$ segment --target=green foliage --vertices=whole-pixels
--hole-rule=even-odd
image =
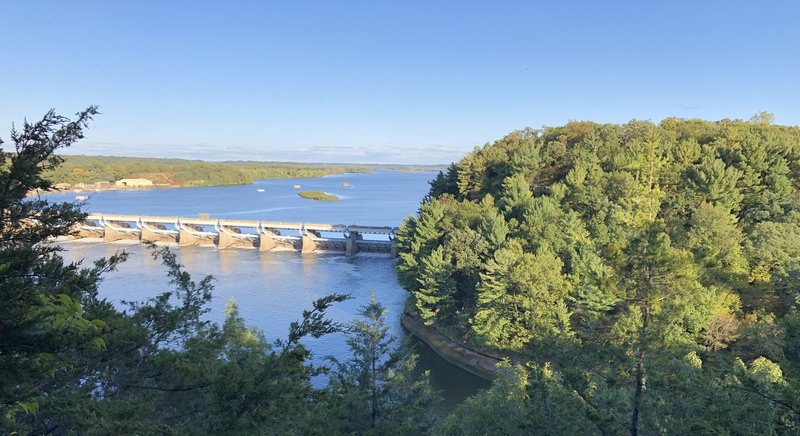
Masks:
[[[302,191],[297,194],[302,198],[322,201],[337,201],[341,199],[339,196],[331,194],[326,193],[322,191]]]
[[[502,188],[502,193],[498,201],[500,208],[508,220],[514,219],[518,222],[524,220],[524,216],[533,207],[533,196],[528,183],[523,175],[517,174],[518,175],[508,177],[503,181]]]
[[[399,252],[398,272],[401,283],[408,289],[419,289],[417,275],[420,268],[419,259],[430,255],[435,245],[439,243],[439,239],[443,237],[441,225],[444,219],[444,205],[438,200],[422,203],[416,218],[409,217],[400,228],[400,232],[397,237]]]
[[[457,175],[458,168],[455,164],[451,164],[448,168],[446,173],[440,170],[436,177],[436,178],[430,181],[430,185],[431,185],[429,198],[434,198],[448,193],[453,195],[458,192]]]
[[[544,250],[536,255],[523,252],[521,245],[517,241],[512,241],[503,248],[496,251],[493,259],[489,260],[478,284],[478,303],[476,312],[472,322],[472,329],[482,342],[503,349],[518,350],[532,340],[539,339],[552,335],[569,335],[568,315],[564,299],[568,291],[567,282],[561,274],[562,262],[552,253]]]
[[[740,176],[738,171],[734,168],[727,167],[722,160],[717,158],[713,159],[708,159],[698,164],[690,166],[686,169],[685,175],[687,183],[691,185],[691,189],[705,201],[721,206],[728,210],[734,211],[739,210],[742,197],[738,190],[737,185]]]
[[[349,325],[347,342],[352,354],[350,361],[342,362],[333,359],[337,369],[331,378],[327,394],[329,419],[325,424],[327,428],[338,433],[418,435],[427,432],[432,426],[436,416],[434,410],[437,399],[428,382],[427,375],[419,376],[414,371],[416,356],[411,353],[406,343],[396,349],[386,327],[385,309],[372,293],[370,302],[359,310],[362,319],[354,321]]]
[[[435,249],[427,256],[422,259],[417,278],[419,285],[418,290],[415,294],[415,305],[421,317],[426,324],[432,323],[439,311],[448,309],[453,303],[453,298],[455,291],[455,283],[450,260],[445,255],[444,247],[440,246]]]
[[[636,120],[623,125],[571,122],[564,126],[514,132],[465,156],[436,180],[419,214],[404,230],[398,266],[402,283],[410,292],[419,316],[453,338],[527,363],[524,396],[507,387],[482,394],[480,401],[468,401],[455,415],[468,426],[448,418],[445,433],[469,432],[471,424],[485,433],[647,433],[736,432],[738,420],[751,420],[767,432],[797,432],[800,419],[793,395],[800,384],[800,199],[800,128],[772,125],[770,114],[759,114],[750,121],[726,120],[715,122],[669,118],[658,124]],[[478,413],[481,402],[496,404],[490,415]],[[736,370],[737,359],[757,369]],[[512,424],[492,420],[505,412]],[[430,205],[437,205],[436,220],[430,221]]]
[[[696,260],[703,266],[706,277],[706,282],[732,285],[738,287],[745,278],[748,271],[748,262],[744,255],[742,245],[744,238],[741,230],[737,225],[737,218],[724,207],[702,202],[697,207],[688,222],[690,226],[686,236],[686,246],[694,255]]]
[[[33,123],[25,122],[21,130],[11,130],[14,152],[0,151],[0,237],[0,360],[0,426],[26,431],[25,421],[42,418],[44,412],[40,403],[55,390],[53,381],[80,364],[81,356],[102,351],[106,347],[102,335],[108,325],[98,314],[85,308],[86,304],[97,304],[97,280],[102,273],[113,269],[126,256],[122,255],[99,261],[89,268],[82,268],[80,264],[65,264],[58,254],[59,249],[48,242],[49,238],[69,234],[73,225],[84,219],[84,213],[74,204],[52,204],[44,200],[25,200],[26,192],[33,189],[47,189],[52,186],[40,173],[61,163],[54,152],[83,138],[83,130],[97,112],[97,107],[89,107],[71,121],[50,111],[40,121]]]
[[[461,405],[436,428],[435,434],[444,435],[481,435],[492,434],[515,435],[530,434],[525,406],[528,400],[526,391],[528,374],[523,367],[507,368],[500,372],[490,389],[479,393],[468,399]]]
[[[510,233],[509,225],[494,205],[494,201],[491,195],[487,195],[481,202],[482,213],[479,232],[488,242],[494,251],[504,245]]]

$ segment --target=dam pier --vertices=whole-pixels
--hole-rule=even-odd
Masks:
[[[88,215],[85,221],[76,228],[74,234],[76,238],[102,238],[104,242],[127,240],[158,243],[175,243],[179,246],[206,245],[223,249],[240,247],[254,248],[260,251],[283,250],[295,250],[304,253],[319,251],[333,251],[342,252],[349,256],[359,252],[384,253],[396,257],[396,245],[395,236],[399,229],[395,227],[270,221],[215,219],[202,215],[196,218],[183,217],[125,215],[94,213]]]

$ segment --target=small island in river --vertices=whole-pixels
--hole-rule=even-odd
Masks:
[[[331,194],[321,191],[302,191],[297,194],[302,198],[323,201],[337,201],[341,199],[339,196]]]

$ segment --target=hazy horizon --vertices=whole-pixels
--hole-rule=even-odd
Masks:
[[[315,165],[327,165],[338,166],[345,165],[368,166],[379,166],[438,167],[446,168],[453,162],[423,164],[415,163],[401,163],[389,162],[385,163],[369,162],[326,161],[316,161],[310,160],[306,161],[288,160],[263,160],[241,159],[212,159],[190,158],[167,156],[152,156],[132,155],[110,154],[88,154],[74,153],[74,148],[68,148],[57,154],[63,157],[70,156],[101,157],[115,157],[147,159],[165,159],[193,161],[229,163],[284,163],[289,164],[293,163]]]

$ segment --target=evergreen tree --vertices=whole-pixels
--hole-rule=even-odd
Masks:
[[[742,200],[742,197],[737,187],[737,183],[740,176],[738,171],[734,168],[727,167],[724,162],[719,159],[709,159],[700,164],[691,166],[687,170],[686,175],[688,184],[700,195],[702,200],[719,205],[730,211],[738,211]]]
[[[488,241],[492,250],[496,250],[504,245],[510,232],[510,229],[505,219],[494,205],[494,201],[492,195],[487,195],[481,202],[482,214],[480,224],[480,232],[484,238]]]
[[[561,274],[562,265],[560,260],[550,252],[544,250],[536,255],[523,252],[521,245],[515,240],[496,252],[494,258],[487,263],[486,272],[481,274],[481,281],[478,287],[478,303],[477,310],[472,322],[472,328],[476,335],[486,344],[503,349],[517,350],[523,347],[533,339],[543,339],[553,336],[569,335],[569,318],[564,299],[568,290],[567,282]]]
[[[736,225],[737,219],[725,207],[703,202],[698,205],[689,222],[690,228],[688,232],[686,245],[693,253],[696,259],[703,264],[706,278],[709,283],[725,283],[734,285],[745,277],[749,269],[741,245],[745,237]]]
[[[541,170],[540,146],[536,139],[532,138],[523,142],[520,146],[517,152],[512,155],[511,162],[511,167],[512,173],[522,175],[529,183],[535,180]]]
[[[411,217],[407,219],[397,237],[399,253],[398,274],[400,282],[408,289],[413,291],[419,287],[416,277],[420,268],[420,259],[424,258],[430,254],[442,238],[441,231],[441,223],[444,218],[444,208],[440,200],[434,199],[422,204],[416,218]]]
[[[449,194],[453,196],[459,195],[457,179],[458,168],[455,163],[452,163],[445,174],[441,170],[437,175],[435,179],[429,182],[431,186],[430,191],[427,197],[429,199],[437,198],[445,194]]]
[[[525,215],[533,206],[533,196],[527,181],[521,174],[506,178],[503,182],[503,190],[498,202],[500,208],[508,220],[514,219],[518,222],[523,221]]]
[[[475,306],[477,297],[476,287],[480,278],[479,274],[485,261],[489,258],[492,248],[489,242],[479,233],[469,228],[450,234],[446,237],[443,247],[444,252],[443,257],[451,260],[453,281],[456,288],[452,298],[452,304],[447,308],[453,312],[445,316],[469,316],[470,309]]]
[[[332,359],[336,367],[331,378],[328,395],[340,431],[344,433],[373,434],[404,434],[413,435],[428,431],[434,422],[436,398],[428,383],[426,376],[415,375],[414,369],[416,358],[405,345],[396,349],[386,327],[385,309],[372,293],[370,302],[359,310],[362,319],[353,321],[349,326],[347,343],[351,351],[350,361],[342,362]]]
[[[453,266],[446,254],[443,246],[439,246],[426,257],[422,258],[417,279],[419,284],[418,289],[413,295],[415,306],[424,323],[430,325],[437,319],[443,319],[453,314],[453,299],[456,289],[456,285],[453,276]]]
[[[55,152],[79,140],[92,117],[98,113],[94,105],[79,113],[74,122],[51,111],[35,123],[24,122],[21,130],[12,129],[13,152],[0,149],[0,302],[0,424],[7,428],[30,432],[33,418],[40,409],[40,402],[55,390],[54,379],[63,371],[68,371],[77,356],[94,353],[105,346],[102,336],[106,323],[85,310],[86,304],[97,300],[97,281],[100,274],[114,268],[125,256],[118,256],[96,262],[93,267],[83,268],[78,264],[66,264],[58,254],[59,248],[49,243],[50,238],[66,235],[85,217],[77,204],[53,204],[38,198],[25,198],[29,191],[51,189],[51,183],[42,176],[42,172],[58,165],[61,160]]]

